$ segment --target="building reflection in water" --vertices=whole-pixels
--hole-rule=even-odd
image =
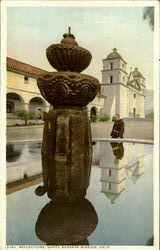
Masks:
[[[7,150],[6,154],[7,164],[7,178],[6,183],[9,184],[19,181],[19,182],[25,179],[31,178],[42,173],[41,164],[41,143],[37,142],[36,143],[32,142],[21,142],[15,143],[17,142],[13,142],[11,143],[7,143]]]
[[[125,161],[123,160],[124,150],[123,143],[112,142],[112,143],[108,144],[110,143],[101,144],[102,148],[101,149],[104,154],[100,161],[101,172],[101,176],[102,188],[101,192],[105,193],[106,197],[111,200],[111,203],[115,203],[115,202],[117,198],[125,188]]]
[[[133,144],[132,144],[130,148],[130,152],[132,152],[132,160],[129,162],[128,163],[126,167],[126,172],[127,176],[131,179],[134,184],[137,182],[144,172],[144,145],[142,144],[137,144],[139,145]]]
[[[23,149],[23,144],[21,145],[15,143],[15,144],[8,143],[6,146],[6,158],[7,162],[16,162],[18,160],[22,153]]]
[[[98,221],[97,214],[93,206],[87,199],[83,198],[83,199],[74,203],[70,203],[63,205],[57,205],[52,201],[47,204],[41,211],[39,215],[37,220],[35,229],[37,237],[48,245],[89,245],[87,238],[95,229],[97,225]]]
[[[110,199],[110,200],[113,205],[116,201],[116,200],[121,194],[125,189],[125,183],[126,177],[128,177],[135,183],[144,172],[144,145],[142,144],[134,144],[129,143],[126,148],[128,149],[125,151],[124,147],[122,142],[112,142],[110,143],[100,143],[100,151],[102,155],[101,155],[100,159],[101,177],[100,182],[101,180],[102,184],[101,192],[105,194],[108,199]]]
[[[37,154],[41,153],[41,149],[42,143],[40,142],[33,142],[28,144],[28,149],[30,153],[37,153]]]

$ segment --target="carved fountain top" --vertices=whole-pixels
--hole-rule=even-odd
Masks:
[[[78,44],[75,40],[75,38],[73,34],[71,34],[71,29],[72,28],[68,27],[68,33],[66,33],[62,36],[64,37],[61,42],[61,44],[66,44],[77,45],[78,47]]]
[[[49,103],[55,107],[64,106],[72,106],[81,107],[85,106],[94,99],[100,87],[99,82],[96,78],[86,75],[78,74],[88,66],[92,57],[90,52],[87,50],[78,46],[74,36],[70,31],[70,27],[69,26],[68,33],[64,34],[61,43],[57,44],[53,44],[46,50],[48,60],[53,67],[59,71],[57,72],[46,73],[41,75],[37,78],[37,83],[39,88],[42,95]]]
[[[61,42],[62,43],[57,44],[53,44],[47,48],[46,53],[49,62],[52,66],[54,68],[59,71],[67,71],[76,72],[80,73],[82,71],[86,68],[87,68],[90,63],[92,57],[91,53],[87,50],[83,48],[78,46],[78,44],[75,40],[75,39],[74,35],[70,33],[70,26],[67,34],[66,32],[63,36],[64,37]]]

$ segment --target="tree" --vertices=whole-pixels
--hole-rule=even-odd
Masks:
[[[149,21],[150,26],[152,31],[154,30],[154,7],[145,7],[143,14],[143,18],[144,20],[148,19]]]
[[[34,112],[29,112],[25,110],[19,110],[21,111],[17,111],[16,114],[19,119],[20,117],[20,119],[25,121],[25,126],[27,126],[29,120],[32,120],[34,117]]]

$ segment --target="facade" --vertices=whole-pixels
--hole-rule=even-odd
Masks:
[[[104,114],[108,114],[112,118],[116,113],[120,114],[120,117],[127,118],[145,118],[145,96],[144,92],[145,88],[145,79],[136,67],[134,71],[130,71],[129,77],[127,73],[126,68],[127,63],[123,59],[119,53],[118,53],[116,48],[114,48],[112,53],[109,54],[106,59],[103,60],[102,80],[101,89],[101,93],[107,97],[102,112]]]
[[[10,125],[20,123],[19,119],[17,119],[15,112],[24,109],[30,112],[34,112],[40,109],[47,112],[51,109],[50,105],[42,96],[38,88],[37,83],[36,77],[41,74],[48,72],[38,68],[22,62],[16,60],[8,57],[7,60],[7,117],[7,124]],[[93,111],[96,112],[96,115],[100,114],[104,104],[105,97],[99,93],[92,102],[88,104],[87,108],[89,117]]]

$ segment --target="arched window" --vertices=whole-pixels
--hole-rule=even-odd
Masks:
[[[122,67],[124,70],[124,63],[122,63]]]
[[[110,76],[109,80],[110,78],[110,83],[113,83],[113,76]]]
[[[133,108],[133,115],[134,119],[136,115],[136,110],[137,109]]]
[[[133,97],[136,98],[136,94],[134,92]]]
[[[110,69],[113,69],[113,63],[111,61],[110,65]]]
[[[97,120],[97,113],[98,111],[96,107],[92,107],[90,111],[90,117],[91,121],[96,122]]]

